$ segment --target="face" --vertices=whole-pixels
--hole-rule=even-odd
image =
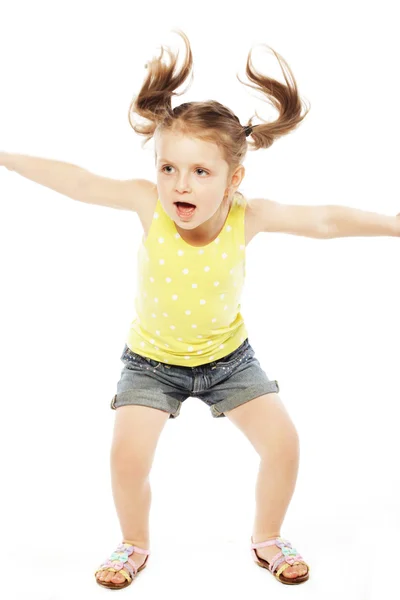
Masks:
[[[244,177],[244,166],[239,166],[228,182],[229,169],[228,165],[222,157],[220,150],[216,144],[191,138],[180,133],[163,132],[155,138],[155,146],[158,195],[165,211],[175,222],[177,226],[185,230],[195,230],[199,236],[207,236],[207,232],[220,222],[222,216],[227,214],[230,199]],[[195,209],[193,213],[187,216],[179,214],[176,202],[185,202],[195,205]]]

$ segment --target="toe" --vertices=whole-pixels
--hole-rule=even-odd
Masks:
[[[286,569],[285,569],[283,573],[284,577],[291,578],[298,576],[298,574],[295,568],[294,567],[290,567]]]
[[[283,573],[284,576],[290,578],[288,577],[292,578],[302,576],[306,574],[307,572],[307,566],[302,564],[301,565],[297,565],[292,567],[288,567]]]

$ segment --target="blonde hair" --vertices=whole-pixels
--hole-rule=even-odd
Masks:
[[[284,59],[271,48],[281,67],[287,86],[256,71],[251,62],[251,49],[248,55],[246,67],[246,76],[257,85],[244,84],[262,92],[268,102],[280,112],[276,121],[253,125],[250,119],[246,125],[253,126],[252,141],[247,139],[243,125],[231,109],[214,100],[186,102],[172,109],[171,98],[179,95],[175,91],[187,78],[192,70],[193,60],[190,44],[186,35],[180,30],[173,30],[184,39],[187,54],[180,70],[176,72],[177,56],[167,46],[166,50],[170,57],[172,64],[166,65],[161,61],[164,51],[162,46],[160,56],[151,60],[145,66],[148,70],[147,76],[139,92],[132,101],[128,113],[129,122],[135,132],[146,137],[142,147],[154,136],[166,130],[182,133],[204,141],[213,142],[219,147],[223,157],[229,166],[229,179],[237,167],[242,164],[248,149],[253,150],[270,147],[276,139],[294,130],[302,121],[311,108],[305,106],[305,113],[301,115],[302,103],[292,71]],[[131,117],[135,113],[149,122],[144,124],[132,123]],[[235,201],[246,201],[242,193],[236,191]],[[288,71],[289,79],[284,69],[283,64]]]

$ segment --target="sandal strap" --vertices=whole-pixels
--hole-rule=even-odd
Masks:
[[[125,540],[124,540],[123,544],[129,546],[133,547],[133,551],[142,554],[149,555],[151,554],[150,550],[146,550],[138,547],[133,544],[135,543]],[[129,552],[130,555],[133,552]]]
[[[263,542],[253,543],[252,542],[251,547],[255,560],[259,560],[254,549],[275,545],[279,547],[280,551],[271,559],[269,569],[273,574],[276,569],[277,571],[276,576],[278,576],[287,568],[296,564],[300,564],[300,560],[306,564],[303,558],[296,549],[292,547],[290,541],[280,537]]]
[[[129,582],[136,575],[138,568],[134,561],[130,557],[133,552],[137,552],[141,554],[150,555],[150,551],[142,549],[127,541],[126,541],[118,545],[117,549],[112,553],[110,557],[106,559],[100,567],[95,571],[95,575],[102,570],[107,570],[115,572],[120,572]]]

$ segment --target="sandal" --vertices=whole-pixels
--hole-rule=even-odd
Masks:
[[[150,552],[149,550],[145,550],[133,545],[133,542],[123,541],[111,555],[95,572],[95,578],[97,583],[103,587],[111,589],[120,589],[130,585],[138,572],[142,570],[147,566],[148,556]],[[107,570],[115,572],[119,572],[125,577],[125,581],[122,583],[107,582],[101,581],[96,577],[97,573],[102,570]],[[138,568],[133,560],[129,557],[133,552],[137,552],[141,554],[147,554],[146,558],[143,564]]]
[[[294,585],[307,581],[309,579],[309,566],[298,553],[296,549],[292,547],[291,543],[287,540],[280,537],[263,542],[253,543],[253,540],[251,536],[251,551],[255,561],[259,566],[267,569],[281,582],[285,584]],[[282,549],[272,558],[271,563],[270,563],[257,555],[256,550],[255,549],[273,545],[275,545]],[[306,574],[292,578],[285,577],[282,573],[287,568],[296,564],[300,564],[300,562],[306,565],[308,569]]]

